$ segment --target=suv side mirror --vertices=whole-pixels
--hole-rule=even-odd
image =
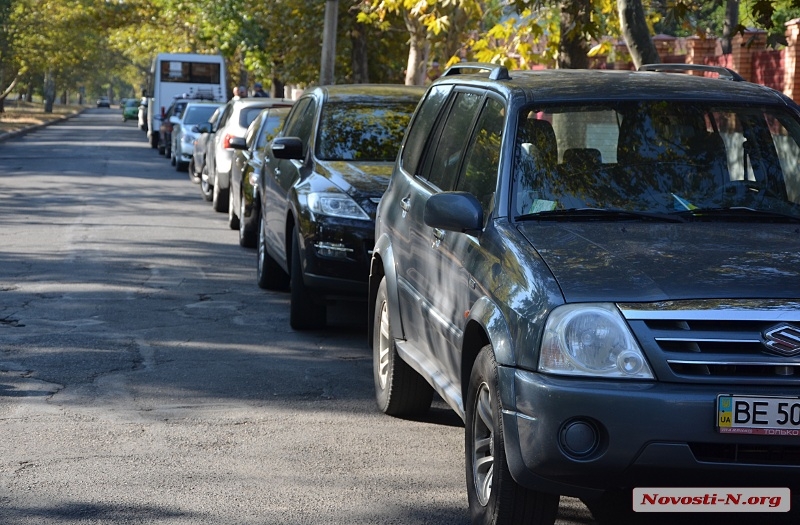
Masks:
[[[464,233],[481,231],[483,227],[483,210],[477,198],[468,192],[443,192],[431,196],[425,204],[423,212],[423,219],[426,225],[444,230]]]
[[[271,147],[274,156],[279,159],[298,160],[303,160],[303,142],[298,137],[279,137],[273,140]]]
[[[211,123],[206,122],[197,125],[192,129],[197,133],[207,133],[211,132],[212,128],[212,127]]]
[[[242,150],[246,150],[247,146],[246,139],[242,137],[231,137],[229,143],[229,147],[233,149]]]

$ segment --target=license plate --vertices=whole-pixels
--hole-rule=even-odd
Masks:
[[[800,437],[800,398],[789,397],[740,396],[723,394],[717,396],[717,430],[722,433],[787,436],[795,436]]]

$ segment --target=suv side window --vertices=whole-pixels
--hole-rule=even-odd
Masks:
[[[252,149],[252,147],[256,140],[257,135],[261,128],[255,120],[251,124],[253,125],[248,126],[245,138],[248,149]]]
[[[493,204],[493,199],[496,189],[501,150],[502,136],[506,112],[502,103],[495,99],[489,98],[481,114],[466,153],[464,168],[456,186],[456,190],[469,192],[475,196],[480,202],[484,212],[484,219],[487,220]]]
[[[468,135],[465,131],[470,130],[483,101],[483,95],[473,92],[459,92],[455,96],[446,121],[442,127],[435,153],[430,161],[426,160],[421,176],[444,192],[453,188],[461,162]]]
[[[400,165],[402,169],[411,174],[416,174],[425,146],[442,108],[452,88],[448,85],[431,87],[426,98],[420,107],[410,127],[400,160]]]
[[[230,117],[233,110],[233,106],[229,104],[225,108],[221,116],[217,125],[217,129],[222,128],[226,124]]]
[[[305,157],[308,151],[309,141],[314,122],[314,118],[316,114],[316,109],[315,100],[311,95],[298,102],[286,124],[286,131],[282,134],[285,136],[297,137],[301,139],[303,143],[303,156]]]

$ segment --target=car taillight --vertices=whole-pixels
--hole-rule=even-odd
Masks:
[[[226,134],[223,138],[223,143],[222,141],[223,148],[227,148],[226,149],[230,148],[230,142],[233,137],[234,139],[234,135],[228,134]]]

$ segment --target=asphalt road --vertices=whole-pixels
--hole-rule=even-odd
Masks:
[[[5,525],[111,523],[184,524],[390,524],[467,525],[469,521],[464,484],[463,425],[439,399],[425,420],[409,421],[384,416],[375,409],[365,308],[347,305],[332,310],[330,328],[319,332],[294,332],[288,326],[288,295],[261,291],[256,285],[256,252],[240,248],[224,214],[215,214],[185,173],[178,173],[149,144],[134,122],[123,123],[118,109],[90,109],[79,116],[0,144],[0,523]],[[594,524],[586,508],[576,500],[562,499],[559,524]]]

